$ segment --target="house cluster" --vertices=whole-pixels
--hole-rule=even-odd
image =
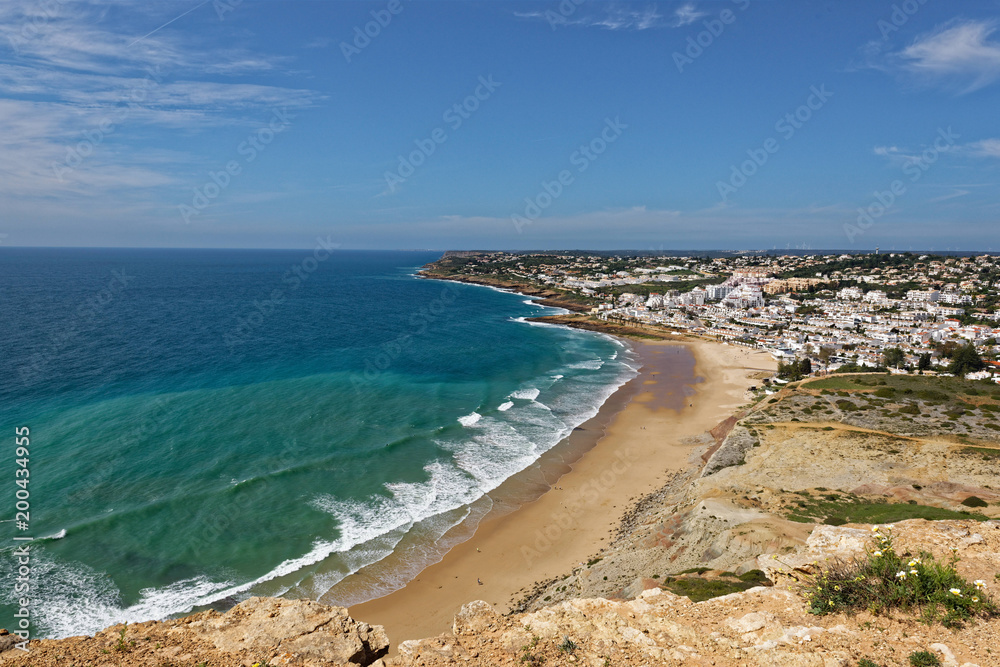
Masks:
[[[780,361],[809,358],[831,371],[844,365],[875,367],[886,365],[886,350],[893,350],[893,373],[916,369],[922,356],[930,355],[931,370],[943,371],[949,364],[948,351],[958,345],[974,344],[988,364],[980,375],[1000,378],[1000,367],[995,360],[1000,329],[1000,258],[989,255],[967,257],[897,254],[783,256],[748,254],[713,257],[622,257],[536,254],[516,255],[500,253],[481,259],[483,267],[581,295],[594,303],[594,313],[603,319],[658,325],[770,351]]]

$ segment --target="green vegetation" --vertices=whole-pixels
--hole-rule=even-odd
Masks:
[[[942,664],[935,654],[925,650],[913,652],[909,655],[908,660],[911,667],[937,667]]]
[[[563,642],[558,646],[559,651],[568,654],[573,655],[579,646],[568,637],[564,637]]]
[[[987,396],[987,384],[981,381],[972,381],[957,377],[920,376],[912,375],[883,375],[877,378],[869,374],[843,377],[834,376],[810,381],[803,387],[810,390],[845,392],[848,395],[871,395],[881,398],[892,398],[899,399],[901,395],[918,400],[940,403],[951,402],[963,409],[979,406],[988,411],[1000,410],[1000,405],[996,405],[997,397],[993,395]]]
[[[949,367],[949,372],[960,377],[968,373],[982,370],[984,364],[973,343],[971,342],[957,350]]]
[[[837,563],[822,570],[804,592],[810,603],[810,612],[819,615],[831,613],[867,611],[874,614],[887,613],[893,610],[909,611],[919,609],[926,623],[940,622],[947,627],[959,627],[973,618],[994,618],[1000,615],[1000,610],[987,594],[984,581],[969,582],[959,576],[955,568],[959,557],[953,556],[946,564],[938,563],[929,552],[913,558],[896,553],[890,529],[876,530],[872,545],[863,558],[849,563]]]
[[[685,596],[695,602],[699,602],[731,593],[738,592],[769,583],[761,570],[753,570],[738,576],[732,573],[724,573],[717,578],[703,578],[699,575],[705,573],[709,568],[693,568],[679,574],[684,576],[665,576],[660,587],[675,594]]]
[[[968,507],[973,507],[978,508],[987,507],[988,503],[980,498],[976,496],[970,496],[963,500],[961,504]]]
[[[932,506],[904,503],[890,503],[881,498],[871,500],[851,494],[844,494],[838,497],[829,496],[799,500],[786,516],[788,519],[802,523],[822,522],[828,525],[843,525],[847,523],[892,523],[903,520],[920,518],[930,520],[954,519],[959,520],[965,519],[986,520],[986,516],[966,511],[960,512]]]
[[[540,641],[540,636],[534,635],[531,640],[530,643],[522,647],[522,654],[520,658],[521,663],[535,667],[542,665],[545,661],[545,657],[539,654],[535,654],[534,651],[537,647]]]
[[[135,646],[135,640],[126,641],[127,623],[125,623],[119,633],[118,641],[114,647],[114,650],[120,653],[129,653]]]
[[[1000,459],[1000,449],[987,448],[983,447],[966,446],[961,449],[961,453],[971,455],[976,455],[981,457],[985,460],[989,460]]]

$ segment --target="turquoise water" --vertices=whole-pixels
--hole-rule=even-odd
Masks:
[[[36,635],[58,637],[94,632],[116,622],[161,618],[209,605],[227,605],[253,594],[320,595],[347,575],[400,549],[416,568],[423,555],[412,545],[435,540],[459,522],[483,511],[490,491],[530,464],[590,416],[616,388],[635,374],[633,353],[607,336],[524,322],[521,318],[551,311],[517,295],[476,286],[418,279],[413,271],[438,255],[430,253],[269,251],[53,250],[0,248],[0,374],[0,423],[13,453],[15,427],[31,427],[31,523],[27,533],[15,529],[13,493],[0,512],[8,546],[15,535],[36,536],[32,553],[32,624]],[[0,618],[13,618],[13,591],[0,588]],[[0,571],[8,582],[14,575],[10,545],[0,557]],[[11,455],[4,466],[12,488],[16,463]]]

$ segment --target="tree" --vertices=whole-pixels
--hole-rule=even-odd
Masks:
[[[800,373],[804,376],[809,376],[812,372],[812,367],[811,360],[807,357],[802,359],[799,366]]]
[[[890,366],[898,368],[905,360],[905,356],[902,350],[898,348],[888,348],[883,353],[883,359],[886,366]]]
[[[949,372],[957,376],[963,376],[969,373],[980,371],[985,366],[972,341],[966,345],[961,347],[955,352],[952,362],[949,367]]]
[[[917,366],[918,370],[923,371],[931,369],[931,353],[925,353],[920,355]]]
[[[821,347],[818,353],[819,360],[823,363],[824,367],[824,372],[828,371],[829,362],[834,352],[833,348]]]
[[[953,341],[946,341],[939,344],[936,347],[942,357],[947,358],[953,358],[955,353],[959,347],[957,343]]]
[[[778,362],[778,377],[792,381],[796,381],[802,379],[802,375],[800,365],[794,362],[786,364]]]

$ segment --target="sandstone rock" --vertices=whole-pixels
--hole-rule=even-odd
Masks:
[[[490,604],[481,600],[465,603],[454,619],[453,632],[457,637],[466,634],[475,635],[483,632],[496,623],[499,616]]]
[[[929,646],[930,650],[941,654],[944,666],[945,667],[958,667],[958,664],[953,652],[945,644],[939,643],[934,643]]]
[[[725,624],[740,633],[745,633],[754,632],[764,628],[768,621],[768,615],[760,612],[751,612],[739,619],[727,619]]]
[[[277,649],[279,653],[302,657],[307,660],[368,665],[387,653],[389,643],[382,627],[356,622],[349,617],[346,609],[304,600],[295,601],[276,598],[251,598],[236,606],[224,615],[216,615],[188,624],[187,629],[225,653],[235,653],[246,649],[255,650]]]

